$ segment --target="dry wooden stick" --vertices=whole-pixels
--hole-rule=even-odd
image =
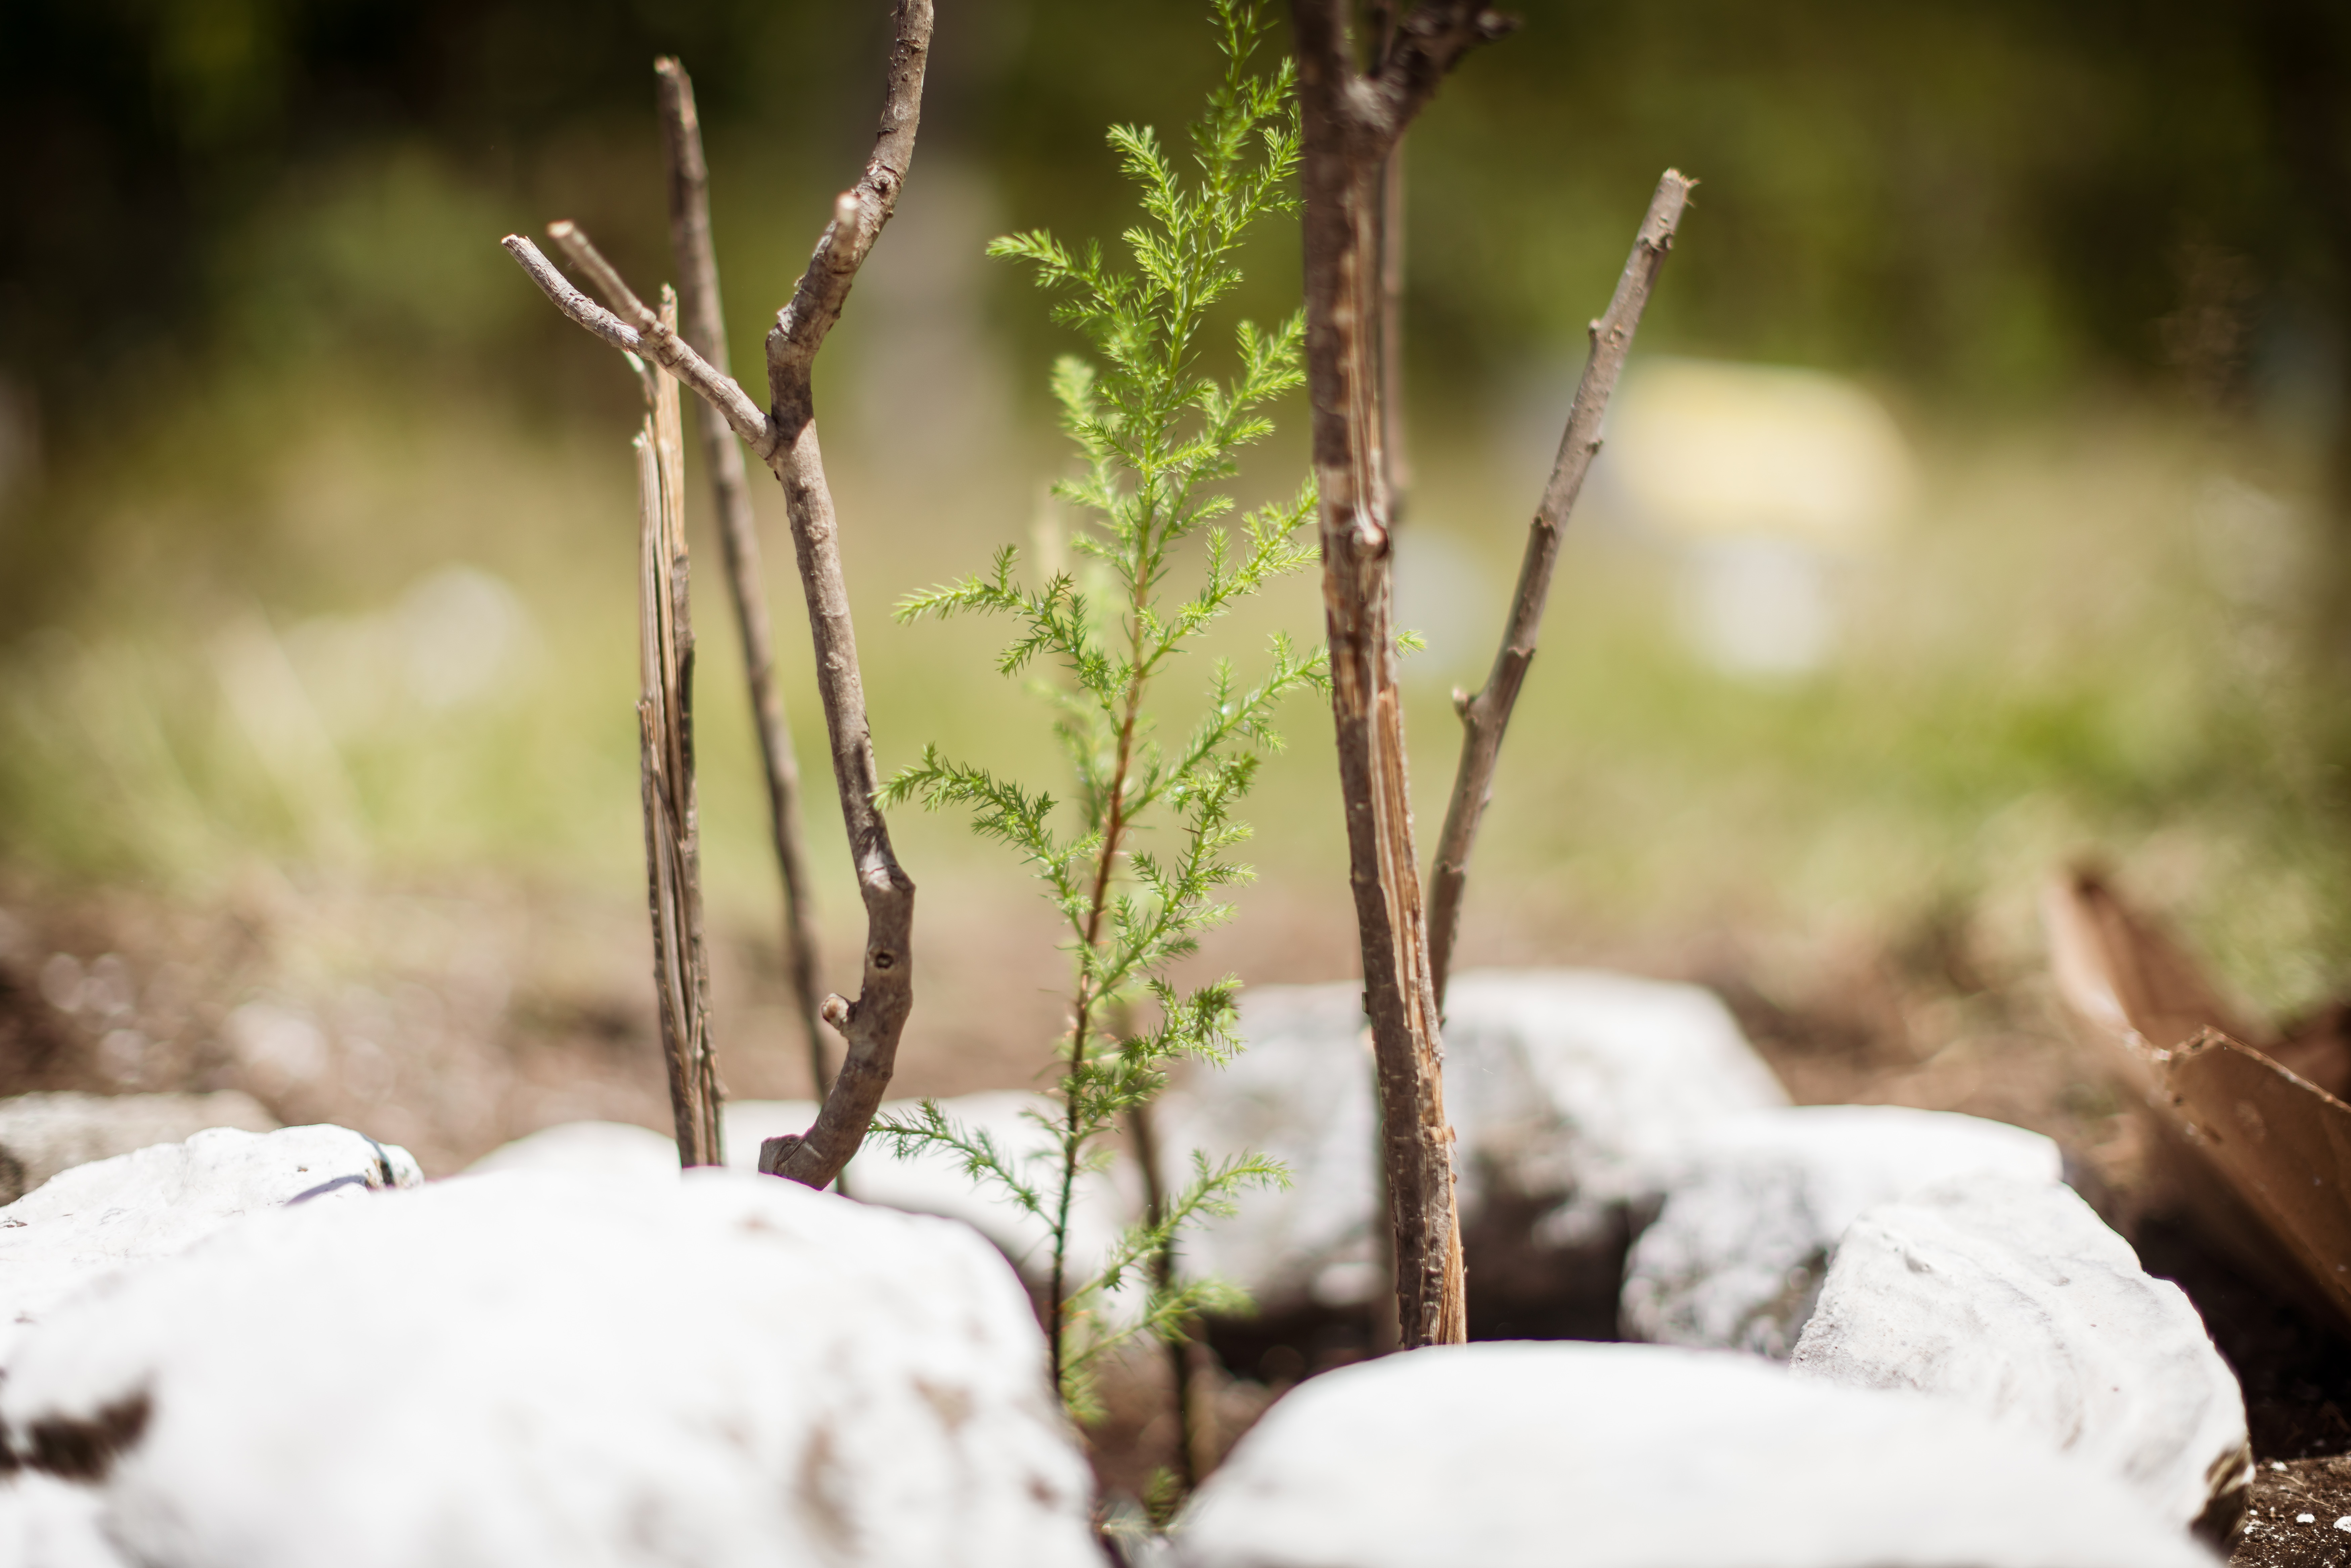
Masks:
[[[636,443],[640,504],[640,696],[641,779],[657,1000],[681,1165],[690,1166],[723,1164],[719,1111],[722,1099],[710,1033],[708,971],[704,944],[691,701],[694,651],[688,603],[688,565],[684,524],[684,453],[677,382],[666,373],[640,361],[648,410]],[[662,319],[675,323],[676,298],[664,289]]]
[[[874,794],[878,785],[851,614],[838,552],[836,519],[817,444],[810,384],[812,362],[879,231],[890,215],[913,154],[932,24],[930,0],[898,0],[879,135],[859,183],[841,195],[800,284],[767,339],[772,408],[764,413],[736,382],[653,316],[610,268],[588,269],[614,308],[607,310],[580,294],[528,239],[511,235],[502,243],[560,310],[596,336],[660,363],[716,409],[783,484],[810,627],[834,778],[868,925],[861,993],[855,1003],[829,995],[820,1013],[847,1041],[847,1056],[808,1133],[764,1142],[760,1168],[818,1187],[831,1182],[855,1152],[886,1089],[912,998],[911,938],[914,887],[895,858]]]
[[[1405,194],[1404,141],[1401,136],[1384,162],[1380,183],[1378,225],[1381,274],[1377,358],[1383,418],[1382,454],[1391,528],[1401,526],[1407,507],[1411,474],[1405,438],[1403,308],[1405,258]]]
[[[1451,66],[1470,48],[1510,29],[1507,17],[1460,0],[1426,0],[1402,19],[1374,72],[1356,71],[1347,35],[1347,0],[1291,0],[1292,35],[1299,66],[1308,368],[1334,723],[1369,1018],[1374,1033],[1395,1254],[1399,1341],[1405,1348],[1465,1340],[1467,1326],[1452,1145],[1443,1103],[1439,1024],[1414,835],[1391,611],[1391,543],[1379,379],[1372,338],[1379,312],[1378,186],[1395,141]]]
[[[1694,182],[1669,169],[1660,180],[1605,314],[1590,325],[1591,349],[1549,480],[1532,522],[1506,627],[1487,684],[1474,695],[1457,691],[1453,701],[1464,725],[1463,746],[1436,857],[1431,917],[1434,979],[1441,1006],[1455,951],[1470,853],[1491,791],[1503,737],[1532,657],[1562,532],[1600,444],[1604,416],[1647,301],[1670,247]]]
[[[761,556],[745,465],[735,436],[720,411],[705,402],[699,424],[741,643],[768,789],[771,837],[784,888],[784,959],[802,1030],[816,1098],[823,1098],[831,1082],[819,1016],[818,955],[810,888],[802,845],[798,768],[774,669],[770,621],[761,574]],[[654,63],[668,156],[671,235],[680,278],[682,329],[687,341],[722,375],[729,371],[721,295],[709,214],[706,164],[690,76],[674,57]]]
[[[1382,164],[1376,219],[1380,271],[1380,304],[1375,350],[1382,411],[1382,456],[1391,528],[1400,526],[1407,509],[1411,474],[1405,441],[1404,367],[1402,315],[1405,273],[1405,133],[1400,131]],[[1374,0],[1370,13],[1382,54],[1394,46],[1401,0]]]

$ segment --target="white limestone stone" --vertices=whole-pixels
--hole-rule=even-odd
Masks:
[[[2107,1475],[1946,1403],[1808,1384],[1753,1357],[1643,1345],[1492,1343],[1416,1352],[1338,1371],[1305,1383],[1276,1405],[1197,1494],[1173,1533],[1180,1568],[1421,1568],[1438,1563],[1498,1568],[2210,1568],[2215,1560]]]
[[[422,1173],[406,1151],[340,1127],[316,1124],[258,1134],[229,1129],[203,1130],[181,1143],[159,1145],[65,1170],[32,1193],[0,1210],[0,1362],[8,1358],[15,1339],[68,1297],[102,1277],[176,1254],[255,1212],[293,1205],[339,1205],[373,1189],[417,1185]]]
[[[1050,1268],[1050,1234],[1046,1222],[963,1172],[957,1155],[935,1146],[901,1156],[886,1140],[870,1136],[845,1172],[848,1194],[858,1200],[906,1212],[962,1220],[993,1242],[1032,1284],[1043,1284]],[[1028,1092],[1008,1091],[974,1093],[938,1101],[939,1108],[953,1123],[991,1137],[1026,1178],[1049,1190],[1053,1175],[1052,1135],[1034,1119],[1059,1113],[1055,1101]],[[1100,1262],[1142,1210],[1139,1174],[1123,1164],[1112,1170],[1081,1175],[1071,1215],[1071,1257],[1073,1275]],[[754,1170],[763,1138],[806,1131],[817,1113],[812,1102],[738,1102],[726,1106],[724,1131],[728,1165]],[[920,1101],[885,1102],[879,1116],[910,1119],[919,1112]]]
[[[26,1338],[0,1390],[0,1419],[20,1460],[37,1453],[40,1431],[113,1430],[116,1448],[81,1480],[25,1469],[0,1489],[0,1542],[40,1540],[26,1568],[138,1563],[149,1568],[472,1568],[775,1565],[1065,1568],[1101,1564],[1088,1528],[1089,1473],[1047,1385],[1044,1347],[1025,1292],[998,1254],[963,1227],[879,1210],[768,1177],[697,1170],[676,1181],[497,1173],[328,1208],[309,1205],[261,1216],[62,1309]]]
[[[1938,1186],[1865,1213],[1846,1232],[1815,1311],[1795,1351],[1791,1369],[1800,1379],[1859,1388],[1915,1390],[1967,1406],[2072,1453],[2133,1487],[2164,1517],[2182,1524],[2210,1514],[2225,1529],[2241,1510],[2252,1466],[2242,1393],[2182,1291],[2144,1272],[2133,1249],[2068,1188],[2055,1184],[1981,1177]]]
[[[0,1561],[17,1568],[136,1568],[120,1556],[102,1533],[100,1497],[93,1489],[36,1472],[21,1472],[0,1484]]]
[[[1702,1348],[1730,1348],[1785,1361],[1810,1314],[1840,1237],[1864,1210],[1940,1181],[1982,1174],[2047,1184],[2059,1180],[2063,1156],[2051,1139],[2007,1124],[1959,1114],[1888,1106],[1819,1106],[1780,1109],[1717,1120],[1691,1142],[1676,1166],[1663,1209],[1630,1249],[1621,1300],[1621,1327],[1630,1338]]]
[[[1625,1206],[1649,1197],[1691,1136],[1717,1117],[1785,1104],[1785,1094],[1717,997],[1702,988],[1593,971],[1467,972],[1451,983],[1445,1035],[1447,1109],[1457,1132],[1465,1218],[1503,1197],[1548,1207],[1536,1239],[1552,1245],[1581,1246],[1606,1228]],[[1242,1030],[1249,1048],[1227,1068],[1193,1071],[1160,1102],[1161,1142],[1175,1180],[1191,1147],[1219,1156],[1256,1148],[1287,1163],[1293,1186],[1244,1196],[1236,1217],[1209,1223],[1184,1249],[1187,1266],[1238,1281],[1270,1306],[1310,1300],[1330,1307],[1367,1301],[1380,1290],[1373,1069],[1357,985],[1255,988],[1242,994]]]
[[[604,1122],[579,1122],[552,1125],[509,1143],[475,1160],[464,1174],[468,1176],[507,1172],[534,1172],[556,1175],[635,1176],[658,1180],[675,1179],[681,1169],[674,1136],[633,1124]]]
[[[159,1144],[179,1142],[200,1131],[218,1126],[265,1134],[281,1124],[256,1100],[239,1091],[209,1093],[106,1095],[78,1092],[41,1092],[0,1099],[0,1204],[12,1203],[65,1169]]]

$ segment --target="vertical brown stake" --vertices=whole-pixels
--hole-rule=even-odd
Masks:
[[[724,413],[705,401],[699,425],[742,648],[767,785],[771,837],[784,888],[784,960],[810,1063],[814,1097],[823,1099],[831,1080],[820,1025],[817,943],[800,821],[799,773],[774,669],[770,620],[761,574],[761,554],[742,452]],[[669,165],[669,220],[680,278],[682,336],[717,372],[730,374],[721,295],[709,214],[706,165],[691,79],[679,60],[663,57],[654,64]]]
[[[551,224],[549,233],[610,304],[607,309],[580,293],[526,236],[509,234],[500,244],[564,316],[616,349],[658,364],[725,415],[730,428],[775,472],[783,488],[807,609],[834,782],[867,921],[862,980],[856,1000],[827,996],[819,1015],[845,1039],[846,1054],[807,1134],[763,1140],[759,1168],[812,1186],[829,1186],[857,1150],[887,1087],[913,998],[911,961],[914,885],[896,859],[875,794],[879,782],[838,540],[839,525],[815,435],[812,365],[894,204],[914,153],[933,18],[931,0],[897,0],[877,139],[859,181],[840,195],[794,295],[767,338],[771,402],[766,411],[648,308],[572,223]]]
[[[1403,524],[1412,476],[1405,441],[1403,303],[1405,267],[1405,140],[1400,136],[1383,163],[1379,203],[1380,305],[1377,347],[1383,421],[1381,447],[1391,529]]]
[[[722,1164],[719,1112],[721,1097],[709,1028],[708,972],[704,945],[691,709],[693,652],[683,496],[683,440],[677,382],[658,366],[645,365],[643,372],[650,409],[637,442],[640,493],[640,702],[641,770],[657,1000],[681,1165],[689,1166]],[[676,297],[664,289],[660,323],[674,330]]]
[[[1357,72],[1346,33],[1346,0],[1291,0],[1301,109],[1308,370],[1335,735],[1368,1014],[1373,1028],[1395,1254],[1399,1342],[1405,1348],[1464,1341],[1468,1330],[1450,1131],[1443,1102],[1440,1032],[1414,833],[1391,606],[1391,528],[1376,334],[1381,305],[1380,184],[1399,135],[1452,64],[1475,45],[1509,29],[1509,20],[1476,5],[1428,0],[1399,23],[1374,72]]]
[[[1462,749],[1437,852],[1431,919],[1434,977],[1440,1006],[1452,966],[1470,855],[1499,764],[1499,747],[1532,656],[1564,528],[1601,443],[1603,419],[1645,308],[1668,252],[1694,182],[1670,169],[1661,178],[1605,314],[1590,325],[1591,349],[1549,481],[1532,521],[1509,617],[1489,679],[1475,696],[1457,691],[1454,701],[1464,727]]]
[[[1391,530],[1402,527],[1409,503],[1410,475],[1405,443],[1403,306],[1405,229],[1404,183],[1405,135],[1400,132],[1382,165],[1377,224],[1380,267],[1380,301],[1376,349],[1383,421],[1381,448]],[[1377,1232],[1378,1263],[1388,1288],[1386,1299],[1374,1304],[1370,1342],[1376,1355],[1398,1349],[1399,1326],[1395,1296],[1396,1258],[1393,1228]],[[1394,44],[1399,0],[1373,0],[1372,16],[1383,56]],[[1374,1189],[1382,1211],[1391,1210],[1384,1135],[1374,1155]]]

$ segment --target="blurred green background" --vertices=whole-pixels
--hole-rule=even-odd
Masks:
[[[1523,4],[1524,29],[1466,64],[1411,133],[1406,310],[1413,497],[1398,593],[1432,645],[1410,664],[1421,838],[1433,841],[1458,739],[1446,691],[1480,679],[1583,351],[1659,170],[1675,164],[1702,181],[1635,358],[1834,371],[1889,414],[1912,479],[1865,540],[1805,567],[1832,632],[1823,653],[1776,669],[1727,667],[1689,635],[1689,550],[1603,469],[1574,527],[1471,883],[1470,960],[1621,962],[1690,973],[1729,942],[1755,967],[1949,925],[2018,973],[2032,963],[2039,881],[2074,855],[2105,855],[2265,1007],[2308,1004],[2351,978],[2345,659],[2351,535],[2351,16],[2324,0],[1927,0]],[[0,862],[20,906],[108,887],[202,910],[262,873],[297,888],[513,886],[627,912],[641,869],[634,741],[632,384],[614,356],[556,317],[496,243],[573,217],[644,287],[668,274],[651,59],[678,53],[699,85],[737,363],[757,367],[758,340],[870,141],[888,14],[883,1],[8,0],[0,40]],[[1057,526],[1043,492],[1066,459],[1043,394],[1050,356],[1073,346],[987,238],[1017,226],[1114,236],[1130,208],[1101,131],[1113,120],[1181,126],[1216,67],[1196,0],[941,0],[921,145],[903,202],[820,365],[818,397],[884,768],[929,742],[1050,777],[1045,710],[987,667],[992,628],[891,624],[896,597]],[[1265,883],[1213,958],[1262,979],[1343,973],[1352,948],[1325,716],[1301,706],[1253,810]],[[706,856],[717,923],[755,948],[772,942],[774,896],[733,634],[711,548],[698,556]],[[1013,865],[953,822],[901,817],[932,967],[915,1031],[1050,1038],[1043,1002],[976,1021],[944,954],[1048,933]],[[800,758],[824,755],[778,498],[756,473]],[[809,819],[831,952],[854,948],[857,915],[826,779],[812,774]],[[1270,320],[1296,304],[1295,244],[1268,236],[1235,311]],[[1246,497],[1289,491],[1304,465],[1301,407],[1244,474]],[[1242,656],[1273,626],[1320,632],[1314,585],[1300,580],[1231,631]]]

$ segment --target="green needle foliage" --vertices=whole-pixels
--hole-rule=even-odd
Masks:
[[[1283,697],[1327,684],[1326,661],[1277,635],[1258,678],[1245,682],[1224,659],[1212,665],[1206,716],[1176,745],[1162,747],[1146,698],[1175,659],[1235,603],[1314,559],[1298,533],[1315,510],[1311,488],[1226,525],[1238,451],[1272,430],[1264,406],[1301,383],[1302,315],[1269,332],[1240,323],[1231,376],[1220,381],[1199,369],[1207,312],[1238,280],[1236,252],[1258,219],[1293,211],[1298,138],[1291,66],[1253,76],[1247,66],[1268,28],[1256,0],[1214,0],[1214,17],[1228,68],[1192,131],[1194,174],[1186,179],[1148,128],[1113,127],[1108,139],[1138,186],[1146,220],[1124,235],[1134,269],[1113,269],[1096,244],[1075,253],[1041,230],[994,241],[989,254],[1028,260],[1057,300],[1054,318],[1086,335],[1095,358],[1063,357],[1050,382],[1085,469],[1056,490],[1087,515],[1073,546],[1095,563],[1089,593],[1067,572],[1032,588],[1016,578],[1016,551],[999,549],[989,571],[903,601],[900,619],[975,612],[1007,616],[1019,629],[998,664],[1006,676],[1048,664],[1062,679],[1045,685],[1075,785],[1068,800],[927,750],[885,787],[884,801],[969,809],[976,831],[1012,846],[1066,920],[1072,958],[1071,1030],[1062,1042],[1050,1155],[1025,1161],[926,1103],[921,1113],[875,1124],[902,1154],[944,1145],[970,1175],[1046,1223],[1053,1239],[1049,1331],[1056,1386],[1075,1413],[1091,1409],[1089,1363],[1136,1333],[1176,1340],[1201,1311],[1239,1304],[1238,1291],[1217,1281],[1178,1281],[1159,1263],[1196,1219],[1230,1211],[1238,1192],[1288,1180],[1279,1165],[1256,1155],[1213,1163],[1195,1152],[1189,1178],[1124,1234],[1096,1272],[1071,1278],[1070,1218],[1076,1184],[1111,1157],[1104,1136],[1158,1093],[1176,1060],[1226,1061],[1238,1048],[1235,978],[1181,992],[1165,977],[1231,909],[1222,894],[1251,873],[1229,856],[1249,831],[1234,814],[1265,755],[1282,744],[1270,721]],[[1143,1311],[1118,1327],[1104,1322],[1104,1298],[1132,1284],[1144,1292]],[[1201,535],[1187,598],[1176,581],[1180,546]],[[1136,851],[1137,833],[1172,828],[1169,853]]]

